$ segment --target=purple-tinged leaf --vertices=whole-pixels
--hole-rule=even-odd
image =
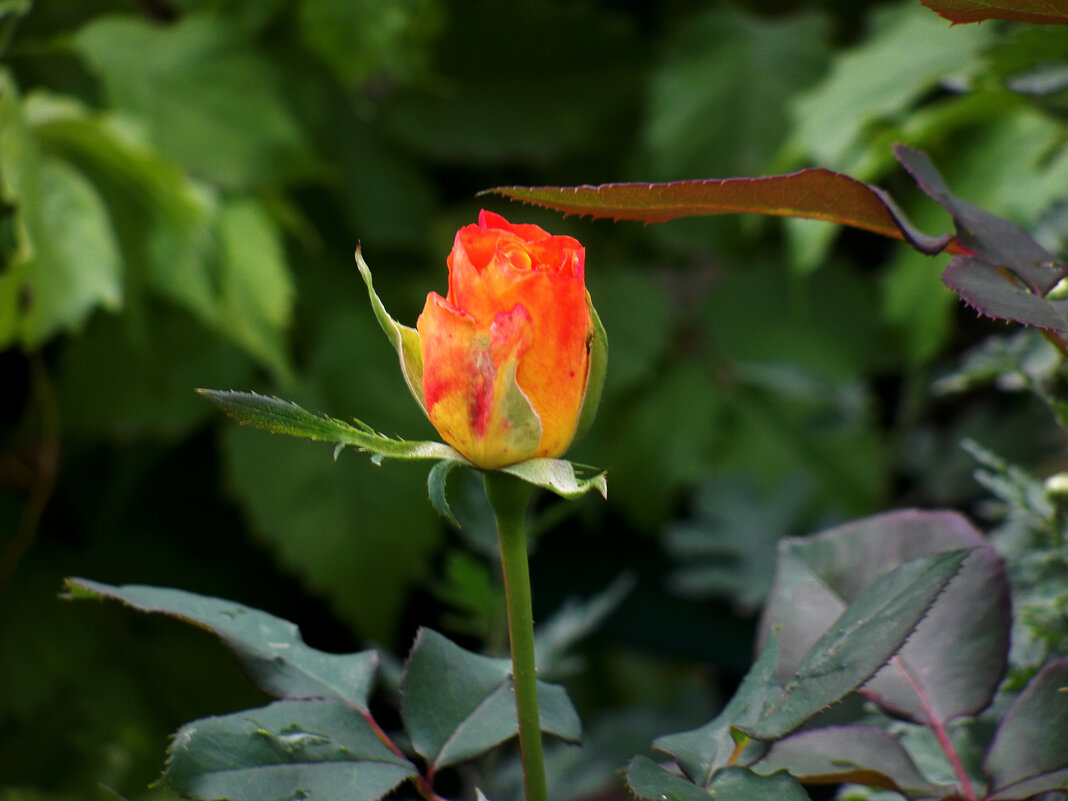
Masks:
[[[757,772],[766,774],[783,768],[807,784],[829,784],[852,783],[898,791],[912,798],[943,797],[953,788],[933,784],[924,777],[900,742],[885,730],[871,726],[851,725],[827,727],[800,732],[772,744],[767,755],[751,767]]]
[[[987,317],[1014,321],[1042,328],[1068,332],[1068,300],[1049,300],[1027,291],[1006,277],[994,266],[978,259],[965,256],[958,256],[952,260],[942,275],[943,283],[969,305]]]
[[[1068,0],[921,0],[922,4],[954,23],[968,23],[994,19],[1009,20],[1041,24],[1068,24]]]
[[[758,632],[758,642],[763,642],[774,629],[782,652],[778,675],[785,682],[805,653],[847,606],[852,603],[885,571],[921,556],[964,547],[974,548],[958,574],[934,604],[893,661],[864,685],[864,693],[881,705],[899,715],[924,723],[931,713],[941,722],[982,710],[989,702],[1005,671],[1010,623],[1009,585],[1001,562],[979,532],[965,519],[952,511],[896,511],[858,521],[809,537],[783,540],[773,586]]]
[[[689,731],[661,736],[653,744],[655,748],[675,757],[679,765],[691,779],[703,787],[708,786],[716,772],[728,764],[736,745],[731,732],[732,727],[755,723],[765,705],[783,689],[773,676],[779,660],[776,639],[773,634],[766,643],[760,655],[731,699],[717,717],[705,725]]]
[[[1034,676],[1006,712],[990,746],[983,765],[992,789],[988,797],[992,801],[1006,801],[1010,799],[1023,799],[1052,790],[1068,791],[1068,658],[1062,658],[1048,664]]]
[[[663,222],[683,217],[746,213],[814,219],[843,224],[899,239],[904,239],[921,251],[934,254],[948,247],[955,252],[952,233],[933,238],[915,229],[885,192],[846,175],[822,168],[813,168],[790,174],[753,178],[708,179],[658,183],[615,183],[596,186],[558,187],[499,187],[486,192],[568,213],[587,214],[597,217],[648,222]]]
[[[780,694],[765,705],[756,724],[734,727],[747,735],[763,742],[774,741],[796,730],[817,714],[843,698],[869,680],[898,653],[949,583],[957,574],[972,548],[939,551],[903,562],[875,578],[819,636],[804,653]]]
[[[1068,272],[1068,266],[1060,262],[1033,239],[1027,232],[1010,222],[954,196],[929,158],[925,153],[897,144],[893,147],[897,158],[926,194],[945,208],[953,217],[957,230],[957,240],[964,249],[983,261],[1012,270],[1033,292],[1045,296]]]

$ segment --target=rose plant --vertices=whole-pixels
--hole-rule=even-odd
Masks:
[[[71,597],[114,598],[142,610],[175,615],[212,631],[236,654],[255,684],[278,700],[264,707],[192,722],[174,738],[162,784],[196,799],[372,801],[412,788],[428,801],[443,801],[441,775],[518,735],[526,800],[548,801],[551,787],[541,743],[543,732],[576,743],[583,730],[565,689],[537,678],[578,635],[572,619],[534,631],[527,560],[526,511],[536,486],[568,498],[606,489],[606,476],[560,458],[593,421],[605,373],[607,340],[584,283],[585,252],[579,241],[485,211],[455,234],[446,295],[431,292],[414,328],[388,315],[359,249],[355,257],[378,322],[395,350],[409,390],[445,442],[416,442],[386,437],[365,424],[313,414],[288,401],[244,392],[199,391],[245,425],[336,444],[335,457],[347,446],[383,459],[431,460],[427,490],[433,507],[455,524],[446,494],[446,477],[458,467],[479,472],[496,522],[512,659],[495,659],[467,650],[430,629],[421,629],[393,687],[403,733],[379,722],[370,704],[381,656],[373,649],[339,656],[308,647],[292,624],[242,605],[169,589],[69,580]],[[624,774],[632,794],[651,801],[807,800],[802,784],[858,784],[853,797],[884,790],[913,799],[1012,801],[1068,793],[1067,658],[1032,665],[1000,696],[1010,664],[1010,579],[994,547],[959,514],[898,510],[781,544],[770,599],[759,627],[758,657],[733,698],[707,724],[658,737],[651,745],[668,758],[633,757]],[[947,285],[984,314],[1039,327],[1049,342],[1067,356],[1068,312],[1056,290],[1068,268],[1024,231],[954,196],[924,153],[898,146],[895,154],[925,192],[951,213],[956,231],[930,238],[911,226],[887,192],[820,168],[769,178],[577,187],[507,188],[498,193],[562,210],[653,222],[681,216],[745,211],[837,221],[905,240],[922,253],[951,252],[955,257],[943,276]],[[990,483],[1028,508],[1031,533],[1045,537],[1042,569],[1064,572],[1066,516],[1055,492],[1045,495],[1007,469]],[[929,4],[957,21],[998,11],[933,1]],[[482,801],[483,773],[464,793]],[[1046,395],[1065,422],[1063,397]],[[591,601],[585,619],[598,618]]]

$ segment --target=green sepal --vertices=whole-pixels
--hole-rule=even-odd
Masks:
[[[428,475],[428,493],[431,504],[435,511],[457,529],[461,528],[460,524],[453,513],[448,503],[446,493],[446,483],[449,473],[461,464],[451,460],[442,460],[432,467]]]
[[[595,418],[600,402],[607,368],[608,344],[606,331],[593,305],[589,292],[587,290],[587,303],[591,318],[591,329],[589,345],[589,372],[579,417],[573,441],[578,441],[589,431]]]
[[[274,432],[353,447],[360,451],[370,453],[376,462],[384,458],[411,460],[445,460],[471,465],[460,453],[446,444],[429,441],[410,441],[390,438],[375,431],[358,420],[354,420],[355,426],[321,414],[314,414],[289,401],[247,392],[198,389],[197,392],[212,402],[228,415],[241,423]]]
[[[367,288],[373,310],[383,331],[398,354],[402,374],[413,396],[426,414],[426,406],[423,391],[423,368],[420,335],[416,329],[400,324],[390,316],[380,299],[374,291],[371,273],[358,247],[355,253],[357,266]]]
[[[575,499],[594,489],[607,499],[607,485],[605,473],[601,471],[584,477],[579,474],[586,469],[583,465],[580,470],[576,470],[577,465],[567,460],[544,458],[535,458],[500,468],[499,471],[516,477],[531,484],[551,491],[567,499]]]

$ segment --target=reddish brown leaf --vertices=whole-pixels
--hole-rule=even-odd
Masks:
[[[954,251],[952,234],[930,237],[914,229],[886,193],[846,175],[822,168],[813,168],[790,174],[755,178],[710,179],[659,183],[616,183],[597,186],[559,187],[500,187],[486,192],[568,213],[587,214],[597,217],[648,222],[663,222],[683,217],[737,213],[747,213],[815,219],[842,224],[905,240],[924,253],[936,253],[948,247]]]
[[[980,22],[991,19],[999,19],[1044,24],[1068,24],[1068,0],[920,0],[924,5],[954,23]]]

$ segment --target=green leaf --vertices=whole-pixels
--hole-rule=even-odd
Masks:
[[[303,641],[296,626],[290,622],[240,604],[174,589],[137,585],[112,586],[78,578],[72,578],[65,581],[68,597],[74,599],[115,599],[141,611],[166,614],[200,626],[216,634],[235,655],[256,685],[275,697],[293,699],[323,698],[347,704],[365,714],[378,662],[378,653],[370,650],[346,655],[326,653],[309,647]]]
[[[1009,586],[1000,560],[978,531],[964,518],[953,512],[902,511],[884,514],[847,524],[812,537],[785,540],[782,544],[773,587],[760,627],[759,638],[775,633],[783,653],[778,676],[784,682],[835,618],[883,578],[884,572],[917,558],[964,547],[973,549],[957,576],[936,601],[891,663],[863,687],[865,694],[895,714],[923,722],[933,712],[942,723],[964,714],[976,714],[989,703],[1004,673],[1010,623]]]
[[[162,26],[131,16],[98,16],[74,35],[73,46],[102,81],[109,99],[117,108],[134,115],[144,123],[149,138],[165,156],[179,162],[194,173],[230,188],[252,187],[309,175],[315,166],[305,138],[283,91],[279,67],[252,46],[249,33],[213,13],[184,14],[174,25]]]
[[[366,459],[342,459],[332,463],[329,448],[286,437],[268,437],[259,432],[228,424],[222,438],[226,484],[238,502],[255,539],[269,548],[277,563],[298,578],[311,594],[328,600],[330,607],[366,640],[385,642],[396,636],[399,617],[413,588],[425,586],[430,577],[430,560],[437,550],[441,529],[426,498],[425,467],[407,469],[400,464],[386,473]]]
[[[607,588],[584,602],[571,597],[546,620],[538,623],[535,630],[536,665],[540,676],[555,677],[575,671],[577,659],[570,657],[568,652],[574,645],[594,632],[619,606],[636,585],[637,579],[631,572],[620,574]]]
[[[754,724],[737,727],[750,736],[763,741],[775,740],[796,729],[813,716],[837,701],[869,679],[899,650],[959,568],[971,549],[957,549],[907,561],[876,580],[831,626],[808,650],[780,694],[767,704]]]
[[[760,16],[734,8],[718,8],[681,19],[651,74],[643,138],[650,173],[665,178],[746,175],[762,171],[777,152],[789,127],[787,100],[813,81],[825,65],[830,25],[826,16],[813,12],[776,16]]]
[[[119,115],[97,113],[65,96],[58,96],[38,91],[27,97],[26,112],[43,147],[77,165],[91,179],[107,200],[130,272],[138,271],[132,282],[143,282],[156,294],[184,306],[214,328],[220,323],[217,280],[214,268],[212,227],[217,211],[214,195],[203,185],[195,183],[177,164],[164,158],[141,139],[135,126]]]
[[[396,93],[383,104],[381,122],[392,138],[438,162],[484,164],[528,161],[539,163],[577,152],[597,141],[604,126],[634,114],[634,104],[642,89],[640,68],[649,44],[637,28],[595,7],[570,3],[502,4],[488,0],[470,0],[464,4],[462,20],[450,20],[455,27],[437,39],[433,80],[420,92]],[[544,54],[546,42],[552,42],[552,56],[538,59],[538,81],[529,82],[533,54]],[[525,87],[520,98],[514,88],[521,85]]]
[[[772,744],[767,754],[751,767],[761,775],[783,769],[807,784],[834,784],[851,783],[899,791],[911,798],[924,797],[944,797],[950,794],[952,787],[932,784],[920,772],[900,742],[885,730],[871,726],[851,725],[825,727],[796,733]]]
[[[20,19],[32,9],[32,0],[1,0],[0,5],[0,56],[5,55],[9,42]]]
[[[27,119],[26,105],[21,102],[14,82],[6,71],[0,71],[0,189],[4,201],[15,207],[14,232],[15,250],[0,278],[0,347],[16,341],[35,349],[60,331],[80,328],[98,306],[117,312],[123,302],[123,260],[107,209],[98,191],[83,173],[64,160],[45,154]]]
[[[537,458],[500,468],[501,472],[507,473],[534,485],[551,491],[567,499],[577,498],[592,490],[598,491],[603,498],[607,498],[607,482],[604,472],[597,472],[587,477],[582,476],[574,463],[561,459]]]
[[[914,4],[887,6],[874,15],[871,25],[874,33],[851,50],[838,54],[826,78],[811,90],[797,97],[792,108],[797,128],[790,144],[818,164],[848,167],[878,124],[903,112],[946,77],[955,74],[993,38],[993,31],[986,26],[951,30],[943,22]]]
[[[924,5],[955,24],[962,23],[979,22],[992,19],[1000,19],[1041,24],[1068,24],[1068,4],[1062,0],[920,0]]]
[[[262,708],[194,721],[179,730],[170,746],[167,766],[159,784],[192,798],[207,801],[224,798],[234,801],[289,801],[297,797],[311,801],[377,801],[405,779],[417,775],[415,766],[384,744],[363,714],[340,704],[324,701],[281,701]]]
[[[57,394],[63,413],[64,430],[79,437],[128,441],[140,438],[177,440],[190,435],[195,428],[217,414],[190,389],[200,384],[248,383],[254,379],[254,367],[250,359],[232,343],[198,324],[192,317],[169,304],[148,303],[144,311],[151,325],[137,326],[130,316],[96,315],[82,333],[64,347],[56,372]]]
[[[449,446],[436,442],[415,442],[393,439],[377,433],[357,421],[358,428],[329,417],[308,412],[293,402],[246,392],[197,389],[198,392],[240,423],[279,433],[350,446],[378,457],[411,460],[447,460],[467,464],[466,460]]]
[[[694,501],[696,514],[691,518],[670,524],[665,533],[664,548],[678,566],[668,577],[669,585],[674,592],[689,598],[728,597],[742,610],[753,612],[759,609],[770,589],[776,551],[779,541],[796,526],[811,498],[811,483],[796,476],[788,477],[770,494],[760,492],[748,475],[727,475],[708,479],[696,490]]]
[[[765,704],[783,689],[774,676],[778,663],[779,650],[774,635],[765,642],[762,652],[731,699],[716,718],[703,726],[690,731],[659,737],[654,743],[654,747],[674,756],[686,774],[702,787],[708,787],[717,771],[727,766],[729,760],[737,745],[732,735],[732,727],[747,725],[756,722]]]
[[[221,324],[224,330],[261,362],[283,377],[289,375],[289,360],[286,350],[286,337],[291,320],[295,292],[280,233],[276,225],[257,201],[247,198],[228,202],[221,208],[218,221],[221,250],[219,283],[220,287]]]
[[[420,335],[416,329],[399,324],[389,314],[373,288],[372,276],[369,268],[362,257],[361,250],[357,248],[355,256],[358,268],[367,288],[375,315],[383,331],[398,354],[402,374],[413,396],[425,413],[426,409],[423,388],[423,370]]]
[[[635,756],[628,764],[626,772],[627,783],[632,791],[638,798],[650,801],[708,801],[713,797],[707,791],[680,777],[669,772],[646,756]]]
[[[822,168],[812,168],[789,174],[755,178],[710,179],[655,183],[623,183],[570,187],[498,187],[484,192],[572,214],[588,214],[596,218],[650,222],[663,222],[683,217],[746,213],[813,219],[843,224],[906,241],[925,252],[936,253],[948,246],[953,238],[951,234],[931,238],[914,228],[889,196],[884,191],[843,174]]]
[[[414,748],[427,759],[433,771],[477,756],[516,734],[518,728],[510,660],[482,656],[463,649],[436,632],[425,628],[420,630],[409,658],[402,685],[403,700],[402,715]],[[542,731],[576,742],[581,736],[581,727],[577,714],[562,687],[539,681],[538,692]]]
[[[329,66],[343,85],[354,88],[373,76],[383,79],[410,77],[427,66],[429,45],[438,33],[443,16],[437,0],[405,0],[383,4],[366,0],[355,2],[351,0],[300,0],[298,21],[301,36],[311,50]]]
[[[984,772],[990,777],[991,791],[988,797],[993,800],[1024,799],[1052,790],[1068,791],[1068,750],[1064,747],[1068,739],[1068,657],[1048,662],[1032,679],[1007,710],[996,732],[983,763]]]
[[[80,328],[97,306],[116,312],[123,303],[123,261],[108,214],[100,195],[85,176],[67,163],[46,157],[41,161],[37,184],[32,193],[20,199],[19,207],[30,242],[31,256],[24,262],[16,262],[11,269],[23,277],[19,291],[24,300],[24,312],[21,322],[21,339],[28,347],[38,347],[59,331]]]

